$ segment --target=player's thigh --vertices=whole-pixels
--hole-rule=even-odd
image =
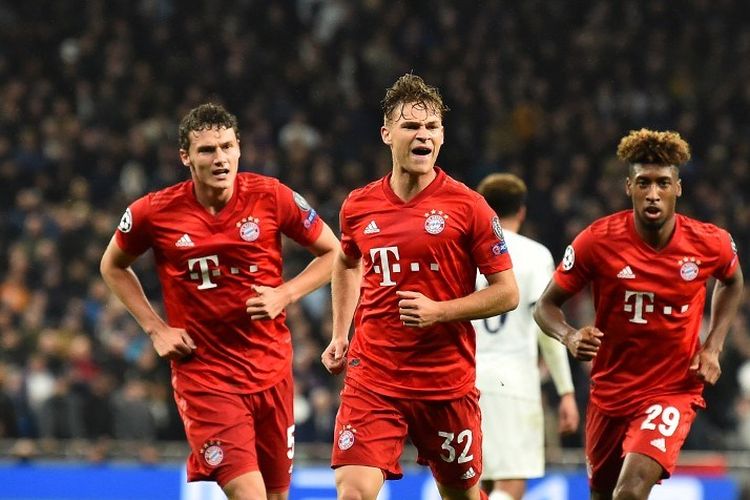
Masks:
[[[481,414],[478,403],[478,391],[475,389],[464,397],[453,400],[436,402],[426,401],[414,401],[409,404],[409,434],[418,451],[418,463],[429,466],[436,480],[442,486],[456,490],[469,490],[477,484],[482,472],[482,443]]]
[[[335,481],[338,497],[343,499],[356,498],[365,500],[370,499],[375,499],[383,485],[385,478],[383,470],[377,467],[357,465],[345,465],[335,469]]]
[[[271,493],[278,493],[287,491],[290,485],[294,452],[294,424],[293,405],[294,391],[291,371],[288,376],[273,387],[252,396],[253,402],[252,406],[255,417],[256,439],[256,445],[259,469],[263,477],[267,491]]]
[[[609,498],[617,482],[623,462],[623,444],[630,421],[627,417],[613,417],[602,413],[595,404],[589,403],[586,416],[585,433],[586,466],[593,499],[595,494],[600,498]]]
[[[620,475],[613,494],[614,498],[647,498],[652,488],[660,479],[663,473],[663,469],[661,465],[650,457],[637,453],[630,452],[626,454]]]
[[[267,494],[262,475],[259,471],[251,471],[240,475],[230,480],[224,485],[223,490],[229,499],[267,499]]]
[[[399,461],[407,434],[407,423],[397,400],[380,395],[362,387],[346,384],[341,392],[341,402],[336,418],[331,462],[334,469],[344,466],[364,466],[381,469],[388,479],[398,479],[404,475]]]
[[[506,479],[542,477],[544,473],[544,421],[541,401],[528,400],[511,397],[496,393],[482,392],[479,402],[482,412],[482,430],[483,468],[482,479]]]
[[[187,465],[188,481],[213,480],[223,486],[233,479],[247,472],[258,470],[258,463],[255,448],[255,425],[245,397],[235,394],[211,392],[201,388],[181,388],[175,391],[175,397],[179,411],[185,427],[186,436],[191,449]]]
[[[674,470],[680,451],[689,432],[696,415],[695,396],[690,395],[677,394],[652,399],[646,404],[642,406],[631,421],[623,445],[623,453],[637,453],[650,458],[661,466],[662,470],[661,478],[668,478]]]

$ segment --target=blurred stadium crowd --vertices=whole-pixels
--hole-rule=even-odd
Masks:
[[[630,206],[623,187],[626,170],[613,156],[619,139],[632,128],[677,129],[693,147],[693,159],[682,172],[684,193],[677,210],[731,230],[746,268],[750,260],[750,23],[741,3],[724,0],[673,3],[642,0],[553,2],[534,0],[460,5],[446,0],[404,2],[327,0],[179,2],[175,0],[37,0],[0,3],[0,438],[79,438],[87,440],[182,440],[183,433],[171,397],[168,363],[158,359],[147,337],[100,280],[97,263],[125,207],[142,194],[190,177],[177,156],[177,121],[192,107],[209,99],[224,104],[239,117],[244,169],[274,175],[304,195],[334,228],[342,200],[350,190],[390,171],[390,155],[379,139],[381,95],[399,75],[412,70],[440,88],[451,110],[446,117],[446,142],[438,164],[472,187],[488,172],[511,171],[530,185],[529,217],[523,231],[549,246],[557,260],[572,236],[598,216]],[[294,335],[298,442],[330,442],[340,380],[327,376],[318,359],[330,333],[329,290],[323,289],[289,308],[287,320]],[[696,449],[750,449],[750,308],[747,297],[724,349],[721,382],[706,391],[709,408],[697,421],[686,447]],[[139,273],[149,296],[158,296],[157,276],[148,258],[139,261]],[[573,362],[580,405],[586,405],[587,366]],[[307,253],[287,250],[287,272],[292,274],[306,264]],[[591,306],[583,299],[569,310],[579,325],[591,318]],[[563,441],[563,446],[580,446],[580,435]]]

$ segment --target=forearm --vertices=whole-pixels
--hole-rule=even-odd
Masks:
[[[566,346],[565,341],[566,337],[576,332],[576,329],[567,323],[564,313],[561,308],[550,303],[540,300],[535,307],[533,317],[540,329],[548,336],[556,340]]]
[[[166,326],[166,322],[158,315],[149,302],[137,277],[130,267],[124,269],[116,267],[102,269],[102,276],[105,282],[113,293],[118,297],[145,332],[150,335],[157,329],[161,327]]]
[[[443,313],[442,322],[475,320],[500,315],[516,308],[518,304],[518,297],[517,288],[508,290],[504,284],[496,283],[463,297],[446,301],[440,302]]]
[[[744,284],[740,273],[738,272],[734,279],[728,283],[724,283],[717,281],[712,295],[711,306],[711,313],[709,325],[708,334],[703,346],[703,350],[711,350],[717,352],[721,352],[728,332],[739,306],[742,296]]]
[[[295,277],[278,287],[287,294],[291,303],[297,302],[301,298],[325,284],[329,282],[331,278],[331,268],[334,256],[334,252],[332,251],[316,257]]]
[[[567,351],[563,345],[537,329],[538,333],[538,341],[541,353],[545,363],[550,373],[557,391],[558,395],[563,395],[574,391],[569,361]]]
[[[362,274],[361,266],[351,267],[335,264],[333,268],[331,281],[332,301],[332,337],[344,339],[348,338],[350,328],[359,299]]]

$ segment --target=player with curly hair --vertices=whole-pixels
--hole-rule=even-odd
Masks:
[[[689,145],[675,132],[643,129],[631,132],[618,144],[618,157],[630,166],[625,188],[634,208],[598,219],[580,233],[569,247],[536,307],[535,319],[545,333],[564,343],[577,360],[592,360],[590,400],[586,420],[586,455],[592,499],[646,499],[654,484],[672,474],[681,448],[699,408],[706,407],[702,395],[704,384],[715,384],[720,374],[719,357],[730,325],[742,297],[743,279],[734,243],[728,232],[710,223],[701,222],[675,212],[677,198],[683,193],[678,168],[690,159]],[[567,323],[561,305],[589,284],[592,289],[596,313],[594,325],[577,328]],[[711,315],[706,338],[701,344],[700,332],[706,296],[706,282],[713,277],[716,281],[711,302]]]

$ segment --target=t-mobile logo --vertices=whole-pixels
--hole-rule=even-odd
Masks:
[[[654,312],[654,306],[653,304],[655,296],[653,292],[647,292],[625,291],[625,299],[624,312],[634,312],[634,316],[628,321],[639,324],[645,324],[648,322],[643,316],[644,312],[649,313]],[[644,299],[648,303],[644,304]],[[633,299],[631,304],[631,298]]]
[[[217,284],[212,282],[210,278],[212,276],[217,276],[220,274],[220,270],[218,269],[219,261],[218,255],[211,255],[203,257],[188,259],[188,265],[190,272],[190,278],[194,280],[200,279],[202,280],[201,284],[197,287],[200,290],[210,289],[218,286]],[[192,272],[197,262],[200,274],[197,272]],[[214,266],[213,270],[210,268],[209,263],[210,261]]]
[[[392,273],[399,273],[401,270],[400,265],[397,261],[399,260],[399,254],[398,247],[394,246],[390,247],[371,248],[370,253],[371,259],[373,263],[373,269],[375,273],[380,274],[382,273],[382,280],[380,283],[381,286],[395,286],[396,282],[392,280]],[[389,254],[392,254],[394,263],[392,265],[389,259]]]

